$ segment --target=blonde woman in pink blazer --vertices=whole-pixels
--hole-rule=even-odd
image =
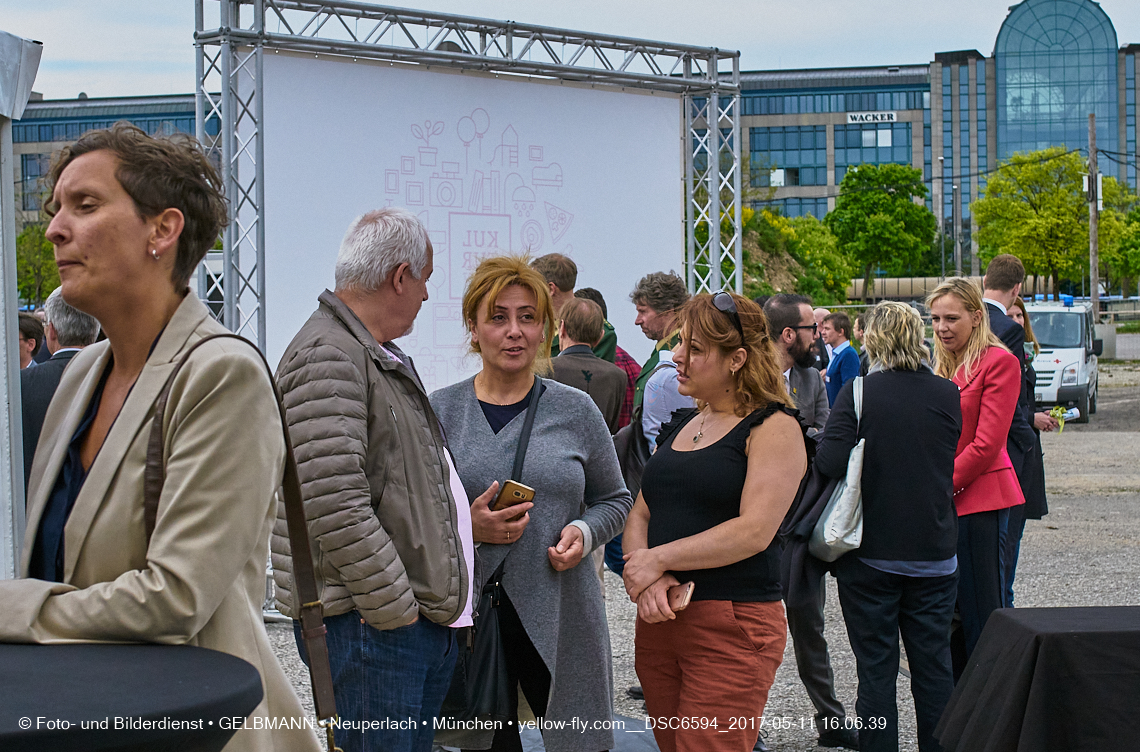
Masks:
[[[952,641],[955,681],[960,676],[991,611],[1005,606],[1004,555],[1009,509],[1025,502],[1005,445],[1020,392],[1021,371],[1019,362],[991,331],[979,288],[967,278],[951,278],[942,283],[928,298],[935,337],[936,372],[959,386],[963,427],[957,447],[954,472],[954,501],[959,520],[957,555],[959,571],[958,610],[963,624]]]

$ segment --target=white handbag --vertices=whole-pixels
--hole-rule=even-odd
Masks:
[[[863,515],[861,485],[861,477],[864,455],[865,439],[860,439],[850,451],[846,477],[837,486],[813,530],[808,546],[811,555],[826,562],[832,562],[861,545],[863,526]],[[857,420],[857,433],[861,418],[863,395],[863,377],[859,376],[854,379],[853,387],[854,409]]]

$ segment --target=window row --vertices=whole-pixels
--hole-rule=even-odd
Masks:
[[[179,132],[193,135],[195,131],[195,118],[191,117],[121,118],[110,120],[82,120],[66,122],[40,123],[17,123],[13,125],[13,143],[39,143],[76,141],[87,131],[111,127],[116,121],[125,120],[140,128],[150,135],[175,133]],[[219,130],[219,122],[216,116],[206,122],[207,135],[216,136]]]
[[[792,114],[929,109],[930,105],[930,95],[928,91],[893,91],[787,95],[783,94],[764,94],[744,91],[742,95],[742,114],[746,116]]]

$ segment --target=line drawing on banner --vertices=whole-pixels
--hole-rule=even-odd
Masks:
[[[409,123],[404,143],[394,144],[399,164],[382,165],[383,193],[415,211],[428,231],[435,254],[435,272],[430,279],[431,319],[420,323],[402,341],[407,352],[412,353],[422,374],[434,383],[451,383],[464,371],[463,361],[469,354],[466,343],[454,343],[455,324],[462,325],[461,301],[466,281],[482,259],[494,255],[558,251],[571,257],[574,210],[557,197],[569,179],[556,155],[530,133],[520,133],[512,122],[496,124],[490,111],[480,106],[468,112],[442,112],[435,106]],[[494,148],[488,156],[483,153],[483,138],[489,133],[499,134]],[[519,165],[524,154],[529,165]]]

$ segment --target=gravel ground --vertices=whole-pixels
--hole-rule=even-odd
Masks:
[[[1061,434],[1044,434],[1044,445],[1050,512],[1044,520],[1027,522],[1015,588],[1017,606],[1140,605],[1140,499],[1140,467],[1136,462],[1136,434],[1140,429],[1140,363],[1106,363],[1101,366],[1100,408],[1088,425],[1069,424]],[[767,738],[770,747],[785,752],[805,752],[818,750],[810,725],[814,711],[797,677],[790,639],[764,714],[770,718],[779,717],[789,728],[769,731]],[[607,607],[611,636],[616,713],[638,719],[645,715],[641,703],[627,698],[624,689],[638,682],[633,669],[633,640],[636,609],[625,596],[619,578],[606,571]],[[854,659],[849,648],[833,579],[828,577],[826,620],[838,698],[853,715],[857,684]],[[308,677],[297,656],[290,625],[269,625],[270,638],[290,677],[310,710]],[[899,675],[900,751],[917,751],[909,678]],[[639,733],[638,743],[647,737]]]

